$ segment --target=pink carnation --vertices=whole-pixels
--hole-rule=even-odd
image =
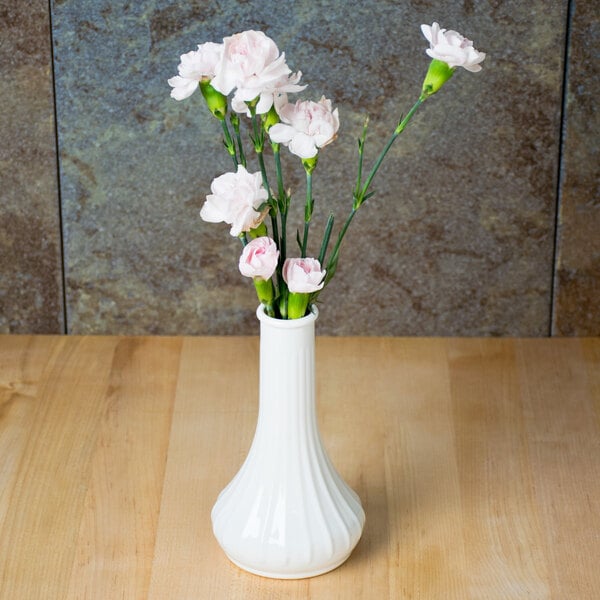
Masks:
[[[321,268],[320,262],[316,259],[312,258],[287,258],[284,264],[282,273],[284,280],[288,286],[290,292],[295,293],[311,293],[320,290],[324,287],[324,279],[326,274],[326,270]]]
[[[486,57],[485,53],[477,51],[473,46],[473,42],[454,30],[448,30],[441,28],[436,21],[431,26],[425,25],[421,25],[421,29],[424,36],[430,43],[430,48],[426,50],[427,55],[434,59],[446,62],[451,69],[460,66],[471,72],[478,72],[482,68],[480,64]]]
[[[319,149],[330,143],[335,139],[339,126],[338,109],[332,110],[332,102],[323,96],[319,102],[309,101],[298,101],[294,104],[288,103],[277,109],[282,122],[272,126],[269,131],[269,135],[272,141],[286,145],[292,153],[303,159],[314,158],[317,154]]]
[[[206,201],[201,210],[200,215],[203,220],[214,223],[223,222],[231,225],[230,235],[237,237],[242,233],[258,227],[267,213],[260,208],[268,198],[268,194],[262,183],[262,177],[260,172],[250,173],[240,164],[237,171],[224,174],[214,179],[211,185],[211,194],[206,197]]]
[[[279,255],[279,251],[275,242],[267,236],[263,236],[254,239],[245,246],[239,260],[239,269],[242,275],[253,278],[257,277],[266,280],[271,278],[277,266]]]
[[[237,112],[246,112],[248,106],[244,103],[259,99],[255,110],[259,114],[267,113],[272,107],[276,94],[301,91],[305,86],[296,85],[301,77],[301,72],[292,75],[285,61],[285,53],[280,54],[276,43],[262,32],[249,30],[224,38],[224,47],[221,60],[216,69],[216,74],[210,85],[223,94],[228,95],[235,90],[232,100],[232,107]]]
[[[213,79],[216,67],[220,60],[223,50],[223,44],[219,44],[209,42],[199,45],[197,50],[181,55],[178,67],[178,75],[168,80],[168,84],[173,88],[170,96],[177,100],[182,100],[192,95],[198,88],[199,82],[203,79]]]

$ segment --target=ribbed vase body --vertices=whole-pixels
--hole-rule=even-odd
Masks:
[[[259,413],[256,431],[248,456],[236,476],[220,494],[212,511],[213,531],[219,543],[231,561],[247,571],[272,578],[302,578],[321,574],[338,566],[346,560],[361,536],[365,518],[358,496],[342,479],[333,466],[323,447],[316,418],[315,399],[315,362],[314,358],[316,309],[308,316],[294,320],[279,320],[270,318],[259,308],[257,315],[260,321],[260,368]]]

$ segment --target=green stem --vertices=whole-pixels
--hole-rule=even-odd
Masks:
[[[328,272],[326,278],[326,283],[333,277],[337,263],[338,258],[341,244],[350,225],[358,209],[353,208],[349,214],[343,226],[338,235],[338,237],[332,253],[331,257],[328,262],[327,267]],[[330,273],[331,269],[333,272]]]
[[[329,282],[334,277],[337,267],[340,249],[343,239],[358,209],[352,208],[352,209],[347,218],[338,235],[332,254],[327,263],[326,270],[326,274],[324,282],[324,287],[326,287]],[[321,291],[311,294],[310,303],[314,303]]]
[[[330,239],[334,222],[334,214],[330,213],[327,221],[325,230],[318,259],[320,264],[323,265],[325,259],[327,248],[329,244]]]
[[[363,165],[364,155],[364,149],[366,141],[366,135],[368,126],[369,118],[367,117],[364,122],[363,129],[361,136],[358,140],[358,151],[359,155],[357,172],[357,176],[354,197],[355,199],[359,196],[361,188],[362,180]]]
[[[280,151],[280,144],[276,143],[273,143],[272,146],[275,164],[278,187],[279,208],[282,213],[287,211],[287,207],[286,196],[284,186],[281,162]]]
[[[305,258],[306,252],[310,223],[312,216],[314,201],[312,195],[312,172],[308,169],[306,169],[306,197],[305,214],[303,236],[301,250],[301,256]]]
[[[423,93],[421,95],[407,114],[399,124],[396,129],[395,132],[399,134],[404,130],[410,120],[416,111],[420,106],[427,98]]]
[[[277,205],[272,195],[269,183],[263,154],[264,144],[264,132],[262,123],[257,118],[255,106],[249,106],[251,116],[251,120],[253,131],[253,137],[252,139],[259,163],[263,185],[268,194],[268,203],[270,207],[269,215],[271,219],[273,239],[277,242],[279,239],[279,235],[277,217]]]
[[[238,162],[234,143],[230,133],[225,119],[221,120],[222,127],[224,136],[224,144],[233,162],[237,171]]]
[[[287,216],[289,205],[289,199],[284,186],[280,153],[280,145],[274,142],[272,146],[275,164],[278,187],[278,205],[281,218],[281,236],[279,241],[280,259],[281,266],[285,261],[287,253],[286,249],[287,225]]]
[[[332,279],[336,271],[341,245],[349,227],[356,213],[364,201],[369,196],[368,192],[372,182],[389,150],[397,138],[403,131],[419,107],[425,100],[427,96],[421,95],[404,118],[399,123],[376,160],[365,182],[361,188],[360,178],[362,174],[362,162],[364,147],[366,136],[367,122],[365,122],[362,135],[359,141],[359,171],[352,209],[340,231],[335,245],[327,264],[327,272],[325,280],[325,286]]]
[[[263,156],[264,142],[264,134],[256,116],[255,108],[251,107],[250,109],[251,113],[251,119],[253,130],[253,137],[252,139],[259,163],[262,177],[263,185],[269,194],[269,200],[271,204],[273,200],[268,182],[267,174]]]
[[[239,162],[246,168],[246,160],[245,155],[243,149],[243,145],[240,131],[239,118],[237,114],[230,117],[230,118],[236,137],[239,154]]]
[[[250,107],[253,132],[253,142],[260,168],[262,178],[263,186],[266,190],[268,194],[268,202],[272,209],[271,215],[273,216],[273,211],[277,212],[277,206],[272,195],[268,180],[268,178],[263,154],[264,146],[264,132],[262,129],[262,124],[259,124],[254,107]]]
[[[269,214],[270,214],[272,229],[273,236],[272,238],[276,243],[279,238],[279,235],[277,217],[277,213],[275,209],[271,209]]]
[[[362,188],[355,199],[354,205],[354,209],[358,209],[364,200],[371,184],[385,157],[398,136],[401,134],[416,111],[424,101],[425,97],[421,95],[407,114],[398,125],[392,134],[373,166]]]

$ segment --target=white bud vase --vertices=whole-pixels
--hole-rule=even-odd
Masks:
[[[230,560],[244,570],[267,577],[286,579],[311,577],[330,571],[344,562],[360,539],[365,517],[359,498],[337,473],[323,447],[316,418],[315,397],[314,325],[318,315],[316,307],[303,319],[281,320],[268,317],[260,306],[257,313],[260,324],[260,396],[257,428],[248,456],[238,473],[220,494],[212,510],[212,520],[215,537]]]

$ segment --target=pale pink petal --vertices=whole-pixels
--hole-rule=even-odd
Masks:
[[[178,76],[174,76],[168,80],[168,84],[173,88],[170,93],[171,97],[179,101],[185,99],[193,94],[198,88],[198,81],[188,79]]]
[[[311,158],[317,155],[318,151],[314,138],[304,133],[297,133],[289,143],[289,151],[303,159]]]
[[[268,133],[272,141],[276,143],[281,143],[288,144],[293,138],[295,134],[294,128],[288,125],[281,123],[277,123],[270,128]]]
[[[443,29],[439,28],[438,23],[434,22],[431,27],[427,25],[422,25],[421,30],[424,36],[430,44],[430,48],[426,49],[426,54],[433,59],[439,60],[447,63],[449,67],[455,68],[460,66],[471,72],[476,72],[481,70],[480,64],[486,57],[485,53],[477,51],[473,46],[473,42],[456,31]]]

